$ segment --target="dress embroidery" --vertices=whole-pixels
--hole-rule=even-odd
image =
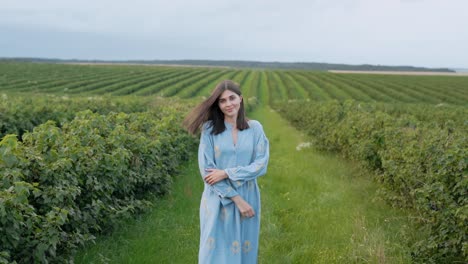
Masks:
[[[215,239],[213,237],[209,237],[207,241],[207,247],[209,250],[213,250],[215,247]]]
[[[221,151],[218,146],[216,146],[214,147],[215,153],[215,157],[218,158],[221,156]]]
[[[226,208],[222,208],[221,211],[220,217],[223,221],[227,219],[228,215],[228,212]]]
[[[240,243],[236,240],[232,243],[231,250],[233,254],[236,254],[240,252]]]
[[[211,213],[209,207],[208,207],[206,198],[202,198],[202,208],[204,209],[205,217],[209,217]]]
[[[258,171],[263,168],[264,163],[263,165],[263,163],[259,163],[258,165],[257,163],[255,170]]]
[[[251,251],[252,247],[251,246],[251,242],[248,240],[247,239],[244,243],[243,248],[243,252],[245,253],[249,253],[247,252]]]

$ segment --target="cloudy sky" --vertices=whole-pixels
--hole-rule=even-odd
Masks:
[[[0,57],[40,57],[70,59],[92,59],[115,60],[140,59],[146,60],[157,59],[254,60],[259,61],[315,62],[358,64],[404,65],[433,67],[468,68],[468,0],[231,0],[185,0],[126,0],[0,0]]]

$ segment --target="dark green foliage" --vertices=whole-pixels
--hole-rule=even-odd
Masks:
[[[381,183],[381,194],[395,206],[413,209],[419,217],[415,220],[419,225],[423,233],[429,233],[429,239],[417,242],[413,247],[414,261],[426,263],[450,263],[463,262],[468,256],[468,177],[467,173],[468,155],[468,121],[467,123],[468,111],[465,107],[453,107],[443,108],[425,105],[406,105],[398,107],[348,101],[342,102],[331,101],[320,103],[299,102],[278,104],[276,109],[295,126],[313,136],[315,146],[320,149],[340,152],[348,158],[361,161],[369,168],[376,171],[378,176],[377,180]],[[453,115],[454,110],[458,115]]]
[[[130,113],[147,111],[152,100],[143,98],[121,98],[99,97],[80,97],[52,96],[54,95],[46,96],[30,95],[26,97],[20,96],[10,96],[4,95],[0,103],[0,137],[9,134],[16,134],[20,139],[25,132],[30,131],[38,125],[50,120],[54,121],[59,127],[65,122],[72,120],[78,111],[89,110],[96,113],[105,114],[112,112],[121,112]]]
[[[186,134],[179,125],[182,117],[176,106],[166,106],[148,112],[127,114],[111,112],[106,115],[101,115],[88,110],[77,113],[72,121],[62,123],[62,127],[58,127],[53,121],[48,121],[23,135],[23,142],[19,142],[15,135],[5,135],[0,144],[0,262],[37,263],[62,263],[71,261],[70,255],[79,246],[94,239],[94,235],[111,230],[116,222],[144,209],[150,204],[148,195],[161,195],[167,192],[178,167],[187,158],[194,145],[194,139]]]

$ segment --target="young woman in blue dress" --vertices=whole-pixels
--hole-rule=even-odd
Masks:
[[[260,195],[257,178],[266,173],[269,157],[269,143],[262,126],[258,121],[248,119],[245,114],[243,98],[238,84],[229,80],[224,80],[217,85],[210,96],[194,109],[184,120],[184,124],[191,135],[201,131],[200,142],[198,156],[200,171],[204,184],[200,207],[200,236],[199,263],[257,263],[260,225]]]

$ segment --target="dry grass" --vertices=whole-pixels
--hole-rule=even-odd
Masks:
[[[394,75],[416,75],[433,76],[431,75],[438,76],[468,76],[468,72],[434,72],[412,71],[362,71],[340,70],[329,70],[328,72],[334,73],[347,74],[373,74]]]

